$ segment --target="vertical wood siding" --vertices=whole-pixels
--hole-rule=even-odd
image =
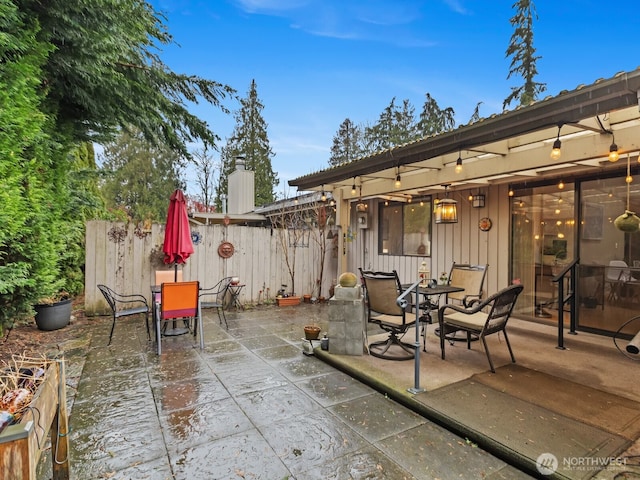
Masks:
[[[467,198],[470,193],[477,193],[477,189],[450,192],[450,197],[458,201],[458,224],[432,224],[431,257],[383,255],[378,253],[378,201],[368,201],[369,228],[359,228],[356,219],[355,202],[349,205],[350,228],[341,232],[343,245],[334,240],[328,240],[322,288],[322,295],[328,298],[331,285],[335,284],[338,274],[338,263],[343,247],[347,258],[347,271],[358,272],[358,267],[384,271],[397,270],[402,281],[408,283],[418,278],[418,270],[422,261],[426,261],[433,278],[437,278],[442,271],[449,272],[452,262],[489,265],[484,292],[492,293],[509,285],[510,215],[507,185],[481,187],[486,197],[486,207],[472,208]],[[291,289],[290,280],[277,232],[269,228],[258,227],[210,225],[191,228],[201,234],[201,243],[195,246],[195,252],[183,267],[185,280],[199,280],[204,287],[211,287],[224,276],[238,276],[246,286],[241,293],[241,301],[252,303],[274,298],[278,289],[285,283]],[[149,253],[155,247],[161,250],[164,236],[164,224],[154,224],[147,235],[136,235],[133,225],[100,221],[87,223],[86,243],[85,307],[88,315],[106,313],[107,306],[96,287],[101,282],[123,293],[141,293],[150,298],[150,285],[154,282],[154,270],[173,268],[165,265],[152,266]],[[295,289],[297,294],[318,295],[317,284],[320,254],[317,242],[310,238],[308,247],[296,249]],[[222,241],[230,241],[235,247],[235,254],[229,259],[222,259],[216,251]],[[490,218],[493,224],[491,231],[483,232],[478,228],[479,220],[484,217]],[[123,229],[127,233],[120,242],[114,242],[110,233],[114,228]]]
[[[195,252],[184,265],[179,266],[183,271],[184,280],[198,280],[204,288],[211,287],[225,276],[236,276],[246,285],[240,296],[242,302],[254,303],[274,298],[278,289],[285,283],[291,291],[290,279],[277,233],[270,228],[257,227],[211,225],[192,227],[192,232],[198,232],[201,237],[200,243],[194,246]],[[140,293],[151,299],[150,287],[154,282],[155,270],[172,269],[171,265],[152,263],[151,253],[154,248],[161,252],[164,236],[164,224],[154,224],[149,232],[136,232],[135,227],[129,224],[100,221],[87,222],[86,235],[85,281],[85,308],[88,315],[104,314],[108,313],[108,306],[97,288],[97,284],[105,284],[117,291],[126,294]],[[308,247],[297,247],[296,252],[295,288],[297,295],[309,294],[317,295],[317,284],[320,254],[318,244],[311,239]],[[329,289],[337,274],[337,258],[330,247],[326,254],[322,290],[323,296],[329,297]],[[218,247],[224,240],[234,244],[234,255],[227,259],[218,256]],[[329,247],[333,244],[327,241]]]
[[[441,272],[449,272],[453,262],[489,265],[485,282],[485,292],[493,293],[509,285],[510,221],[508,185],[499,186],[482,186],[481,191],[486,195],[486,207],[474,209],[468,199],[469,193],[478,193],[478,189],[454,191],[448,195],[458,201],[458,224],[432,224],[431,237],[431,257],[383,255],[378,253],[378,211],[379,201],[368,201],[369,221],[369,229],[359,229],[355,220],[355,204],[353,204],[350,213],[351,230],[357,233],[353,241],[347,243],[348,269],[356,273],[359,267],[383,271],[398,270],[401,281],[407,283],[417,280],[421,262],[426,261],[433,278],[438,278]],[[485,216],[491,219],[493,226],[487,233],[479,229],[479,220]]]

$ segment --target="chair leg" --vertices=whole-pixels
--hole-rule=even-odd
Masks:
[[[489,349],[484,335],[479,335],[482,340],[488,360],[490,367],[492,373],[495,373],[495,369],[491,358]]]
[[[111,344],[115,326],[116,321],[116,317],[114,312],[113,316],[112,325],[110,332],[109,340],[108,342],[108,346]]]
[[[391,360],[408,360],[415,357],[415,345],[406,344],[399,339],[396,333],[391,332],[386,340],[373,343],[369,345],[369,351],[371,355],[380,358]],[[385,355],[389,348],[394,345],[395,345],[404,351],[407,355]]]
[[[223,307],[220,307],[216,310],[218,310],[218,313],[220,325],[222,325],[222,321],[224,318],[224,322],[227,330],[228,330],[228,323],[227,321],[225,312]]]
[[[443,334],[445,330],[444,331],[444,326],[441,322],[440,327],[440,335],[438,335],[440,339],[441,357],[444,361],[445,357],[445,335]]]
[[[156,332],[157,350],[157,354],[161,356],[161,325],[159,315],[158,313],[155,321],[156,327]]]
[[[509,351],[512,361],[512,363],[516,363],[516,361],[513,353],[512,348],[510,344],[506,330],[501,331],[504,333],[505,340],[508,347]]]
[[[149,318],[149,312],[147,311],[145,315],[145,319],[146,329],[148,340],[149,342],[151,339],[150,335]]]
[[[197,316],[196,322],[197,320],[197,329],[199,330],[200,342],[200,349],[203,350],[204,348],[204,341],[203,324],[201,311],[199,306]]]

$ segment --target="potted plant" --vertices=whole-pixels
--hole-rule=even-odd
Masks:
[[[35,315],[35,321],[37,326],[40,330],[49,331],[56,330],[65,327],[70,323],[72,308],[72,299],[67,292],[62,291],[48,297],[41,298],[38,303],[34,305]]]
[[[299,305],[301,298],[295,294],[296,251],[299,246],[304,244],[308,234],[308,227],[299,211],[288,210],[283,206],[278,213],[272,220],[275,227],[280,245],[282,247],[283,257],[291,282],[291,293],[285,293],[282,288],[276,297],[277,306],[290,305]]]

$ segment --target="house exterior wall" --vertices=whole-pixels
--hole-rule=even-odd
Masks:
[[[448,196],[458,201],[458,224],[432,224],[431,237],[431,257],[385,255],[378,253],[378,208],[380,200],[368,201],[368,229],[358,228],[354,201],[349,202],[349,220],[350,231],[356,234],[351,241],[349,231],[346,232],[346,263],[348,271],[358,272],[359,267],[382,271],[397,270],[402,283],[409,283],[417,280],[421,262],[426,261],[431,273],[432,278],[437,278],[443,270],[448,273],[453,262],[489,265],[485,282],[485,292],[492,293],[510,284],[509,271],[510,233],[510,209],[507,185],[481,186],[486,199],[485,208],[473,208],[468,200],[469,194],[477,193],[479,189],[455,190]],[[492,222],[492,228],[487,232],[479,230],[479,220],[487,216]]]

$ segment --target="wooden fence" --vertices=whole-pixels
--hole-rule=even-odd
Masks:
[[[237,276],[245,286],[240,295],[242,303],[258,303],[272,301],[283,284],[288,285],[286,291],[291,291],[292,286],[278,232],[268,227],[208,225],[204,226],[192,226],[192,236],[197,239],[194,243],[195,252],[181,268],[185,280],[199,280],[203,288],[212,286],[225,276]],[[123,294],[141,293],[151,300],[150,286],[154,283],[155,271],[174,268],[163,263],[162,247],[164,236],[164,224],[153,224],[150,230],[143,231],[131,224],[102,221],[89,221],[86,228],[85,297],[86,315],[102,315],[108,313],[108,306],[96,286],[104,284]],[[329,288],[335,281],[337,273],[337,243],[333,240],[326,240],[327,247],[321,292],[318,288],[320,265],[320,251],[318,231],[310,231],[307,240],[308,245],[295,248],[295,292],[299,295],[307,294],[329,296]],[[234,254],[229,258],[222,258],[218,253],[219,244],[226,241],[234,245]]]

